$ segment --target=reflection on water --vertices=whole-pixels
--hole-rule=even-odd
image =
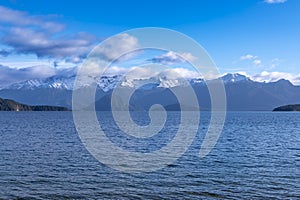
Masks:
[[[100,163],[90,155],[81,142],[75,130],[71,113],[67,112],[0,112],[0,198],[27,198],[56,199],[66,198],[70,199],[112,198],[116,199],[125,198],[169,198],[206,198],[210,199],[227,198],[239,199],[264,198],[300,198],[300,113],[240,112],[229,112],[223,132],[217,144],[210,154],[204,158],[200,159],[198,153],[209,123],[209,113],[201,113],[201,123],[196,138],[186,153],[174,163],[156,172],[136,174],[120,173]],[[159,149],[172,140],[176,133],[180,119],[180,113],[171,111],[168,115],[167,124],[159,134],[147,139],[138,139],[120,132],[112,121],[110,113],[99,113],[99,121],[111,141],[117,145],[130,151],[149,152]],[[140,125],[149,123],[149,117],[137,113],[133,118]]]

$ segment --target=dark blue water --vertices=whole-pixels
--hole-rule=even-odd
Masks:
[[[243,112],[229,112],[223,132],[217,144],[207,157],[200,159],[197,154],[209,121],[209,115],[204,113],[201,117],[202,123],[194,142],[183,156],[173,164],[155,172],[136,174],[123,173],[110,168],[100,163],[90,155],[80,141],[74,126],[71,112],[0,112],[0,198],[9,199],[17,198],[40,199],[165,199],[294,199],[300,199],[300,113]],[[173,139],[176,126],[170,126],[164,129],[165,133],[171,133],[161,137],[157,137],[150,141],[132,141],[130,149],[142,152],[156,150]],[[122,139],[131,140],[118,132],[108,116],[104,113],[99,115],[104,116],[102,121],[108,131],[107,135],[117,144],[122,144],[126,148],[127,143],[122,143]],[[170,112],[167,123],[176,124],[180,113]],[[140,116],[135,120],[139,123],[147,122],[148,118]],[[140,145],[146,148],[139,149]]]

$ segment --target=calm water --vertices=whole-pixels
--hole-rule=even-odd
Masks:
[[[197,157],[201,143],[209,122],[209,113],[201,114],[201,124],[197,136],[187,152],[173,164],[155,172],[136,174],[129,174],[116,171],[100,163],[90,155],[82,144],[76,132],[70,112],[0,112],[0,199],[26,198],[31,199],[157,199],[269,199],[300,199],[300,113],[243,112],[229,112],[223,132],[216,146],[208,156],[202,159]],[[99,120],[113,142],[126,149],[134,151],[149,152],[160,148],[174,137],[180,113],[170,112],[168,118],[166,127],[161,131],[165,134],[146,140],[139,141],[120,133],[112,122],[109,113],[99,113]],[[143,124],[150,121],[145,115],[132,116],[137,123]]]

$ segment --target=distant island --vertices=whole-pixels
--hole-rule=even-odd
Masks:
[[[53,106],[42,105],[36,106],[32,106],[24,104],[19,103],[13,100],[8,99],[4,99],[0,98],[0,111],[68,111],[69,109],[65,107]]]
[[[272,110],[275,111],[294,111],[292,112],[300,111],[300,104],[297,104],[293,105],[287,105],[278,107]]]

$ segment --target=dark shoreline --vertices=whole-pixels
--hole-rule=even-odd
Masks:
[[[0,98],[0,111],[69,111],[71,110],[65,107],[57,106],[40,105],[37,105],[33,106],[20,103],[10,99],[4,99]]]
[[[286,105],[278,107],[272,110],[275,112],[300,112],[300,104],[295,104],[291,105]]]

